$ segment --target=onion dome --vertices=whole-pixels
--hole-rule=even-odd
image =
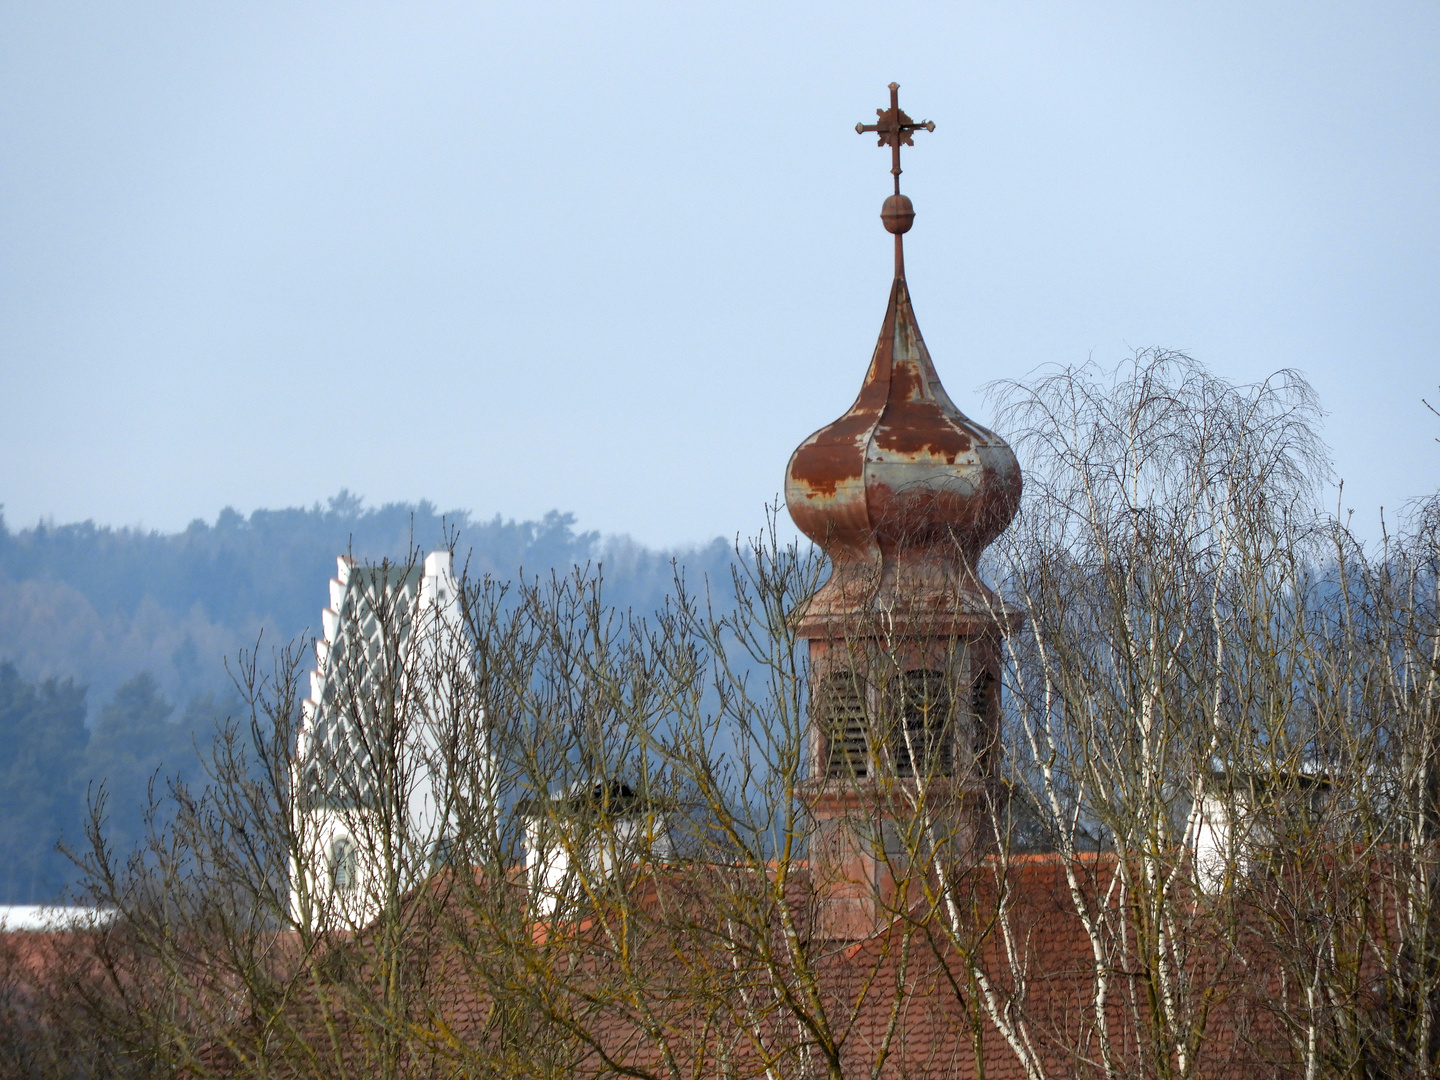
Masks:
[[[788,509],[797,526],[821,548],[832,562],[832,576],[801,612],[801,631],[806,636],[827,636],[843,628],[822,624],[880,609],[899,615],[907,611],[933,620],[990,621],[999,613],[998,603],[975,575],[975,564],[984,548],[1006,528],[1018,508],[1022,484],[1020,467],[1010,446],[999,436],[966,417],[946,395],[917,326],[903,266],[902,234],[910,228],[914,213],[909,199],[897,193],[887,199],[881,217],[896,243],[896,274],[875,352],[856,401],[844,415],[804,440],[787,465],[785,490]],[[934,125],[915,125],[893,105],[898,188],[898,146],[906,131]],[[884,144],[886,113],[878,126]]]

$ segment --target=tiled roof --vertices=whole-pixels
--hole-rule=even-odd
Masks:
[[[818,936],[818,899],[806,865],[790,865],[782,889],[778,867],[668,865],[629,867],[624,892],[574,918],[541,924],[527,918],[525,882],[519,874],[438,875],[410,896],[397,963],[407,989],[397,1006],[407,1021],[404,1076],[596,1076],[764,1076],[767,1064],[780,1076],[811,1074],[824,1076],[827,1051],[844,1076],[1025,1078],[1020,1061],[979,1003],[976,974],[987,976],[1000,1007],[1026,1021],[1028,1038],[1045,1077],[1099,1075],[1091,941],[1074,910],[1068,868],[1090,910],[1114,901],[1115,857],[1037,855],[982,861],[953,884],[958,917],[948,933],[924,902],[891,910],[867,938],[834,942]],[[266,958],[295,977],[280,1013],[270,1020],[230,1012],[223,976],[207,990],[209,1023],[191,1059],[197,1069],[243,1075],[240,1058],[263,1045],[273,1057],[271,1075],[329,1076],[350,1080],[374,1074],[384,1045],[378,958],[382,923],[358,936],[332,935],[311,962],[303,963],[294,936],[275,937]],[[1248,946],[1243,966],[1200,899],[1184,929],[1187,971],[1205,1027],[1192,1076],[1257,1078],[1293,1074],[1289,1048],[1268,1003],[1276,985],[1263,946]],[[1156,1075],[1145,971],[1117,966],[1106,1016],[1117,1076]],[[0,935],[0,944],[34,976],[51,966],[73,973],[78,935]],[[1016,954],[1012,962],[996,919],[1003,895]],[[302,1070],[297,1048],[307,1042],[316,1056]],[[235,1017],[221,1030],[213,1017]]]
[[[765,962],[785,951],[779,891],[744,889],[757,903],[750,928],[720,925],[725,895],[747,871],[735,867],[635,869],[627,902],[580,919],[517,929],[524,893],[516,881],[506,903],[475,902],[453,883],[431,885],[448,895],[424,934],[415,934],[406,965],[422,985],[412,1029],[437,1072],[516,1068],[516,1029],[533,1028],[535,1062],[573,1076],[666,1075],[672,1062],[682,1076],[763,1075],[768,1053],[783,1075],[794,1075],[802,1053],[823,1057],[828,1043],[845,1076],[1004,1078],[1026,1076],[1020,1062],[980,1007],[968,961],[987,974],[999,995],[1026,1018],[1035,1052],[1048,1076],[1083,1075],[1100,1063],[1091,1020],[1094,965],[1090,939],[1074,912],[1064,862],[1056,856],[1027,856],[979,865],[954,893],[966,914],[956,936],[923,916],[923,906],[896,912],[863,941],[823,941],[813,937],[815,898],[805,867],[793,868],[783,897],[804,961]],[[1190,944],[1193,971],[1211,996],[1199,1076],[1273,1075],[1281,1048],[1257,998],[1256,973],[1227,967],[1220,950],[1208,953],[1199,918]],[[1106,1012],[1120,1074],[1147,1074],[1146,1001],[1132,997],[1133,983],[1118,977]],[[370,1059],[370,1017],[327,1005],[330,1030],[346,1032],[356,1064]],[[1092,855],[1071,863],[1089,903],[1101,903],[1116,867],[1113,857]],[[1010,964],[995,921],[1000,880],[1021,962]],[[734,983],[716,965],[730,948],[754,976]],[[292,1017],[310,1008],[318,1025],[321,1003],[311,995],[292,1005]],[[789,1007],[804,997],[807,967],[817,996],[809,1005]],[[805,1028],[823,1015],[828,1032]]]

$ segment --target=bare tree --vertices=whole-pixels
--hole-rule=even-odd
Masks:
[[[1089,1002],[1064,1048],[1071,1068],[1106,1075],[1193,1076],[1225,1052],[1210,1023],[1237,976],[1233,920],[1216,916],[1228,893],[1205,887],[1239,866],[1233,850],[1206,853],[1220,864],[1206,866],[1195,854],[1207,807],[1226,792],[1239,748],[1286,732],[1284,718],[1271,707],[1284,689],[1258,661],[1257,643],[1239,640],[1248,629],[1276,630],[1293,571],[1305,557],[1315,486],[1326,468],[1313,393],[1298,375],[1285,371],[1251,388],[1229,385],[1181,354],[1150,351],[1109,373],[1090,366],[1061,369],[1028,383],[993,386],[1000,426],[1010,434],[1027,469],[1027,498],[1018,520],[996,547],[996,573],[1028,622],[1008,639],[1007,754],[1011,783],[1026,790],[1057,853],[1072,911],[1089,945]],[[1297,762],[1273,761],[1270,775],[1283,775]],[[1038,1034],[1031,1019],[1015,1022],[1030,1032],[1029,1046]]]
[[[814,591],[817,558],[777,544],[773,532],[741,557],[719,603],[678,580],[670,604],[643,619],[606,608],[599,576],[577,575],[507,591],[485,586],[471,592],[469,611],[480,656],[475,669],[500,760],[501,841],[470,859],[480,870],[457,916],[455,953],[464,957],[465,979],[496,1025],[517,1001],[546,1033],[549,1066],[568,1075],[838,1077],[849,1074],[860,1060],[879,1073],[899,1030],[896,1024],[877,1041],[856,1034],[875,1008],[904,1001],[910,989],[896,958],[913,934],[905,926],[858,958],[851,945],[817,932],[816,906],[827,883],[814,875],[806,668],[790,621],[796,605]],[[472,1068],[495,1068],[502,1043],[455,1039],[452,1050]],[[523,880],[515,875],[518,848],[529,848]]]

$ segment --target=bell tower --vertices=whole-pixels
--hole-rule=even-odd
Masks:
[[[815,826],[810,861],[821,899],[821,933],[850,940],[874,932],[880,904],[893,897],[898,835],[921,816],[933,849],[965,849],[983,841],[985,796],[993,792],[998,741],[1000,636],[1012,614],[977,575],[982,550],[1006,528],[1018,508],[1022,482],[1016,457],[1004,439],[964,416],[947,396],[918,329],[905,275],[903,239],[915,220],[913,204],[899,189],[901,145],[912,146],[914,132],[935,130],[934,122],[915,122],[898,106],[898,84],[890,84],[890,108],[877,110],[877,124],[856,126],[890,148],[895,191],[883,203],[881,222],[894,237],[895,273],[880,334],[857,399],[846,413],[802,442],[787,465],[785,494],[792,520],[825,552],[830,576],[799,610],[796,627],[808,644],[810,681],[809,784]]]

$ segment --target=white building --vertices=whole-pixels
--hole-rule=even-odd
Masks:
[[[518,808],[524,822],[524,847],[526,878],[533,912],[538,918],[548,918],[585,898],[587,892],[598,887],[625,866],[638,862],[665,861],[675,854],[665,811],[621,782],[606,784],[575,784],[566,793],[522,801]]]
[[[292,915],[313,925],[360,926],[371,920],[389,894],[405,892],[429,876],[444,853],[462,803],[487,787],[491,772],[480,710],[474,700],[470,652],[462,626],[458,587],[449,551],[436,551],[420,565],[362,565],[343,555],[330,585],[330,605],[322,613],[323,635],[316,643],[316,661],[302,715],[294,762],[295,822],[298,851],[291,872]]]
[[[1284,846],[1274,833],[1273,822],[1289,819],[1314,823],[1321,818],[1332,791],[1332,777],[1318,765],[1305,771],[1277,770],[1264,774],[1242,774],[1216,765],[1211,769],[1203,797],[1193,803],[1187,826],[1197,884],[1204,893],[1215,894],[1223,891],[1233,878],[1248,874],[1257,865],[1261,865]]]

